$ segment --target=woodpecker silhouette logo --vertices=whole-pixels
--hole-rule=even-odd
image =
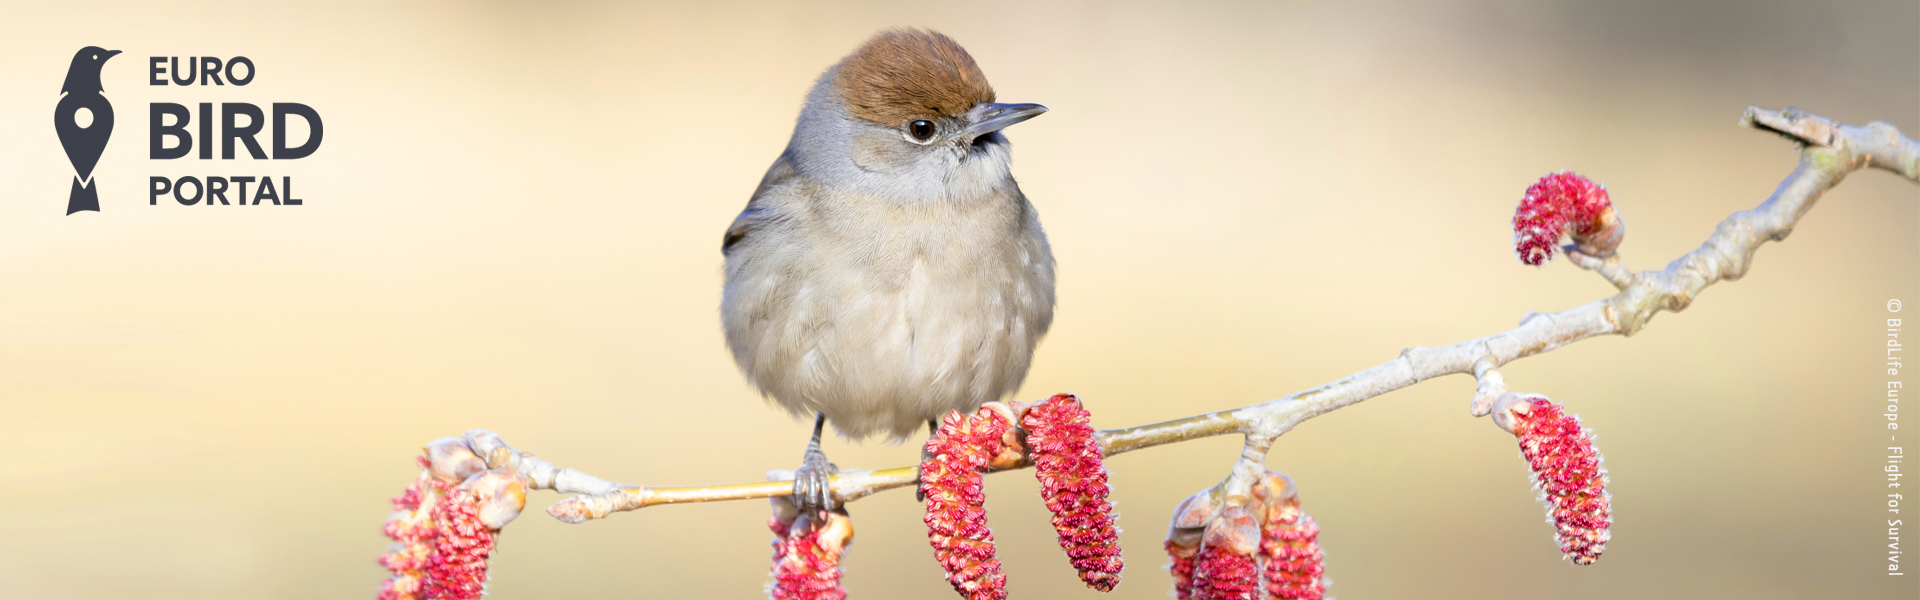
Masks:
[[[114,123],[114,115],[111,105],[102,94],[101,68],[107,60],[120,52],[90,46],[82,49],[74,56],[61,91],[63,95],[55,109],[55,128],[61,143],[76,173],[66,214],[99,210],[98,194],[90,177],[108,142]]]

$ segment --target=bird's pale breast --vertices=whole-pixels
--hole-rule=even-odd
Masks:
[[[876,201],[832,201],[821,198],[818,188],[796,181],[789,190],[770,190],[754,231],[727,254],[727,279],[722,308],[729,346],[742,369],[763,392],[788,410],[802,415],[821,410],[842,434],[858,439],[879,433],[903,439],[950,410],[968,410],[1016,391],[1027,372],[1034,346],[1050,325],[1053,305],[1053,260],[1032,208],[1018,192],[972,202],[938,202],[912,206]]]

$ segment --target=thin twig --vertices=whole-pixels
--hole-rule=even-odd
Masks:
[[[1709,285],[1745,275],[1756,250],[1765,242],[1784,239],[1820,196],[1854,171],[1872,166],[1920,183],[1920,145],[1882,121],[1859,127],[1840,125],[1822,117],[1794,109],[1771,111],[1749,106],[1741,121],[1743,126],[1778,133],[1803,145],[1799,167],[1757,208],[1733,214],[1698,248],[1660,270],[1635,272],[1620,266],[1618,256],[1598,257],[1571,250],[1570,262],[1597,273],[1620,290],[1616,295],[1551,314],[1529,313],[1517,327],[1494,335],[1436,348],[1408,348],[1393,360],[1315,388],[1251,406],[1146,425],[1097,432],[1102,451],[1107,456],[1167,444],[1232,433],[1244,434],[1248,441],[1224,487],[1228,496],[1247,493],[1275,439],[1307,419],[1433,378],[1454,374],[1472,374],[1480,381],[1470,413],[1484,417],[1483,399],[1505,394],[1506,385],[1497,367],[1584,339],[1607,334],[1631,335],[1642,329],[1658,311],[1682,311]],[[775,481],[716,486],[665,488],[617,485],[570,469],[560,469],[510,447],[489,431],[469,431],[467,441],[494,466],[509,465],[533,478],[535,488],[576,494],[547,509],[559,520],[575,523],[654,505],[789,496],[791,472],[772,471]],[[843,470],[830,481],[837,501],[848,502],[882,491],[916,484],[917,466],[882,470]]]

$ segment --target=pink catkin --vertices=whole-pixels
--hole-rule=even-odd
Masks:
[[[482,595],[487,577],[487,561],[495,544],[496,533],[483,525],[477,517],[478,500],[473,494],[456,488],[454,483],[433,478],[430,473],[425,472],[394,501],[396,511],[384,526],[384,532],[398,544],[377,561],[394,575],[382,585],[379,600],[476,600]]]
[[[433,551],[427,571],[428,575],[423,590],[426,598],[450,600],[476,600],[483,594],[487,577],[488,561],[495,542],[494,533],[482,524],[477,515],[477,500],[470,492],[454,491],[440,506],[434,519],[439,525],[439,534],[433,544]]]
[[[1578,565],[1590,565],[1600,556],[1610,538],[1610,498],[1605,489],[1607,478],[1589,432],[1580,427],[1577,417],[1567,414],[1560,405],[1541,397],[1533,397],[1524,411],[1514,411],[1514,428],[1524,459],[1528,462],[1535,483],[1547,507],[1549,521],[1555,526],[1556,540],[1567,559]]]
[[[1318,528],[1312,517],[1302,514],[1295,505],[1270,508],[1267,521],[1262,528],[1261,554],[1264,561],[1267,597],[1274,600],[1323,600],[1328,583],[1324,576],[1324,555],[1317,543]]]
[[[1176,600],[1190,600],[1193,596],[1194,557],[1190,552],[1183,556],[1183,550],[1174,542],[1170,540],[1164,543],[1171,558],[1169,569],[1174,581],[1175,596]]]
[[[1238,554],[1223,545],[1211,544],[1203,546],[1193,558],[1193,572],[1191,581],[1192,599],[1197,600],[1252,600],[1258,581],[1260,572],[1253,556]]]
[[[1595,235],[1602,222],[1601,215],[1612,208],[1606,189],[1586,178],[1570,172],[1549,174],[1528,188],[1516,211],[1513,221],[1515,236],[1515,249],[1520,261],[1525,264],[1539,266],[1550,260],[1561,237],[1568,234],[1581,237]]]
[[[1022,419],[1043,499],[1054,515],[1052,521],[1058,535],[1058,541],[1087,586],[1103,592],[1112,590],[1119,582],[1123,565],[1109,495],[1108,477],[1088,413],[1073,394],[1059,394],[1031,407]]]
[[[778,517],[770,518],[769,526],[777,536],[774,542],[773,569],[774,581],[767,592],[775,600],[845,600],[847,593],[840,583],[842,571],[839,566],[841,551],[826,547],[821,543],[822,530],[812,527],[797,537],[790,534],[791,523],[783,523]]]
[[[1006,598],[1004,575],[995,554],[994,538],[986,522],[981,470],[1000,449],[1002,437],[1013,427],[1004,415],[987,407],[970,416],[952,412],[944,419],[939,433],[927,442],[920,470],[921,488],[926,495],[925,506],[929,541],[955,590],[970,600],[997,600]]]

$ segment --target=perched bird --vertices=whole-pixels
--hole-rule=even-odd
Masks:
[[[951,38],[933,31],[904,29],[881,32],[825,72],[811,88],[789,142],[724,236],[725,280],[721,310],[728,345],[738,365],[765,396],[796,415],[815,415],[813,435],[795,479],[794,503],[817,510],[833,508],[828,479],[836,470],[819,448],[822,425],[830,421],[843,436],[857,440],[881,433],[898,441],[953,410],[969,411],[1014,392],[1027,374],[1033,350],[1053,321],[1054,261],[1036,213],[1010,174],[1010,144],[1001,129],[1047,112],[1043,105],[1000,103],[972,57]]]
[[[106,60],[120,53],[90,46],[82,49],[74,56],[61,91],[63,95],[56,107],[55,128],[62,145],[77,174],[71,190],[67,214],[88,210],[99,211],[97,192],[89,178],[106,146],[114,124],[114,115],[111,105],[102,94],[101,70]],[[83,126],[78,121],[78,113],[83,108],[90,112],[91,122]]]

